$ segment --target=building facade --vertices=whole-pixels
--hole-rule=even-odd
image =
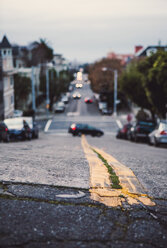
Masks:
[[[0,73],[1,74],[0,79],[0,104],[1,108],[0,112],[1,114],[0,118],[3,119],[14,116],[13,115],[14,107],[14,82],[13,78],[14,72],[13,62],[12,51],[12,47],[9,42],[6,36],[4,36],[1,43],[0,44],[0,62],[1,66]]]

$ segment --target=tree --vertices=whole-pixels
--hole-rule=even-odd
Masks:
[[[89,79],[91,82],[91,86],[94,91],[98,93],[99,93],[102,91],[113,91],[114,87],[114,72],[110,70],[102,71],[103,68],[109,68],[113,70],[116,69],[118,72],[119,75],[122,69],[121,62],[121,61],[117,59],[109,59],[105,58],[89,66]]]
[[[143,82],[143,84],[147,98],[152,107],[152,112],[156,113],[161,117],[165,118],[165,117],[167,110],[167,105],[166,107],[167,101],[167,52],[160,50],[157,53],[153,54],[149,57],[144,60],[139,62],[138,66],[138,70],[144,75],[145,79]]]
[[[26,103],[28,99],[29,95],[31,92],[31,82],[30,78],[20,76],[19,74],[15,74],[14,77],[14,86],[15,102],[15,108],[18,109],[16,108],[22,109],[23,107]]]
[[[32,49],[31,52],[31,58],[30,63],[35,66],[39,64],[43,64],[42,65],[46,63],[47,62],[51,61],[53,58],[53,49],[49,47],[49,46],[46,40],[41,38],[39,42],[35,41],[32,43],[31,44]]]
[[[120,83],[122,91],[135,103],[139,106],[147,109],[151,111],[153,119],[156,113],[158,116],[165,118],[166,113],[167,109],[166,110],[167,98],[167,52],[160,50],[148,57],[143,58],[139,60],[133,61],[126,69],[123,73],[121,77]]]
[[[119,82],[121,91],[125,93],[125,94],[131,101],[135,103],[142,108],[144,108],[151,109],[151,105],[148,100],[146,95],[145,90],[143,86],[144,78],[143,74],[139,72],[137,67],[138,63],[137,61],[133,61],[132,63],[127,66],[126,70],[122,73],[121,78]]]

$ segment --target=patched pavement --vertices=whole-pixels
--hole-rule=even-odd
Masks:
[[[166,227],[167,215],[166,211],[167,205],[167,201],[159,200],[156,202],[156,206],[149,207],[142,204],[135,205],[131,205],[124,201],[123,206],[109,207],[101,203],[91,199],[89,190],[85,189],[62,187],[57,187],[45,185],[40,185],[12,183],[2,183],[0,190],[0,248],[13,247],[26,247],[24,248],[49,247],[57,248],[68,247],[72,248],[79,247],[96,247],[129,248],[144,247],[148,248],[157,247],[166,247],[167,239],[167,231]]]

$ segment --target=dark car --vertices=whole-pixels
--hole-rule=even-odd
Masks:
[[[38,138],[39,136],[39,129],[37,124],[33,119],[32,117],[23,117],[23,120],[25,120],[29,126],[31,130],[32,136],[32,138]]]
[[[88,97],[85,97],[84,101],[86,102],[84,103],[93,103],[93,102],[92,98]]]
[[[127,134],[130,129],[132,126],[132,124],[130,123],[125,124],[122,128],[118,129],[118,131],[116,137],[116,138],[120,138],[127,139]]]
[[[0,125],[0,141],[9,142],[9,134],[7,126],[6,127],[5,123],[1,122]]]
[[[30,128],[27,122],[21,117],[20,118],[18,117],[19,118],[15,118],[5,119],[3,123],[3,124],[5,128],[2,133],[4,133],[0,135],[2,136],[2,141],[4,141],[9,142],[10,140],[19,139],[25,140],[26,139],[31,140],[32,136],[32,133]]]
[[[140,140],[144,140],[148,141],[148,135],[154,130],[156,126],[156,122],[149,120],[145,120],[143,121],[138,121],[135,123],[134,124],[129,130],[127,134],[128,139],[132,141],[138,142]]]
[[[75,135],[81,136],[82,134],[96,136],[100,137],[101,136],[105,133],[101,130],[87,124],[77,124],[73,123],[69,128],[68,132],[73,134],[73,136],[77,136]]]

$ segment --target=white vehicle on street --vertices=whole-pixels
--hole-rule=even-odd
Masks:
[[[155,146],[159,146],[161,144],[167,144],[167,121],[165,120],[161,120],[157,126],[154,131],[152,131],[149,135],[149,143],[155,145]]]
[[[54,104],[53,105],[53,110],[55,113],[58,112],[64,112],[65,110],[65,103],[60,101]]]

